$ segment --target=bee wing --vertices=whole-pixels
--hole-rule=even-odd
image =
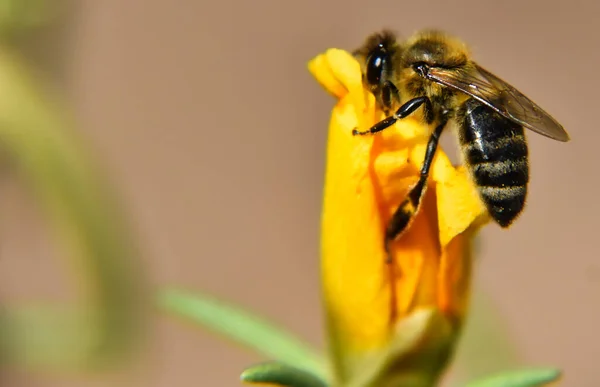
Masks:
[[[436,82],[463,92],[478,100],[496,111],[503,116],[529,129],[552,139],[565,142],[569,140],[569,136],[562,126],[552,117],[536,104],[512,86],[474,63],[474,68],[462,69],[447,69],[431,67],[426,77]]]

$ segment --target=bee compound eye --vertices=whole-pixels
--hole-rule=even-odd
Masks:
[[[388,59],[388,54],[383,47],[379,46],[369,55],[367,60],[366,67],[366,79],[369,84],[374,85],[378,85],[380,84],[385,65]]]

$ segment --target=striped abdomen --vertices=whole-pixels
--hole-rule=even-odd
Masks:
[[[524,208],[529,177],[528,158],[528,150],[523,127],[505,118],[487,106],[473,99],[469,99],[462,107],[459,116],[460,131],[459,138],[466,163],[477,186],[481,197],[493,219],[503,227],[508,227]]]

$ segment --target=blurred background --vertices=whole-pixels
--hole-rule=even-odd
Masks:
[[[354,50],[370,33],[388,26],[405,36],[425,27],[441,28],[462,38],[472,46],[476,61],[523,91],[556,117],[569,132],[573,141],[566,144],[529,134],[532,177],[527,211],[508,232],[492,225],[484,229],[478,242],[474,310],[459,357],[457,373],[470,360],[474,376],[521,366],[556,366],[565,370],[564,386],[582,387],[600,384],[596,361],[600,351],[600,261],[595,236],[600,211],[597,169],[600,162],[598,120],[600,50],[600,3],[589,1],[454,1],[276,1],[82,1],[64,2],[20,0],[36,8],[42,4],[53,17],[48,23],[6,40],[3,44],[16,50],[35,77],[66,101],[76,134],[113,185],[140,251],[141,266],[151,285],[179,285],[208,292],[257,311],[318,346],[323,342],[319,293],[319,224],[328,119],[334,102],[307,72],[306,61],[330,47]],[[10,366],[2,368],[2,382],[7,386],[106,386],[121,378],[147,386],[236,386],[241,369],[264,358],[172,318],[153,314],[146,359],[126,372],[108,376],[27,370]],[[0,274],[4,304],[13,306],[24,300],[72,300],[77,283],[49,234],[43,217],[17,176],[4,172],[0,203]],[[453,138],[444,138],[445,149],[455,154]],[[488,349],[496,341],[497,353]]]

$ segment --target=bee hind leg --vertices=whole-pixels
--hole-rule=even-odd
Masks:
[[[447,122],[444,121],[434,129],[428,141],[427,147],[418,182],[411,189],[406,197],[395,211],[387,225],[385,232],[384,246],[386,254],[386,263],[392,263],[392,258],[390,249],[392,242],[399,239],[403,233],[407,230],[418,212],[421,202],[426,190],[428,177],[430,169],[438,144],[441,134]]]

